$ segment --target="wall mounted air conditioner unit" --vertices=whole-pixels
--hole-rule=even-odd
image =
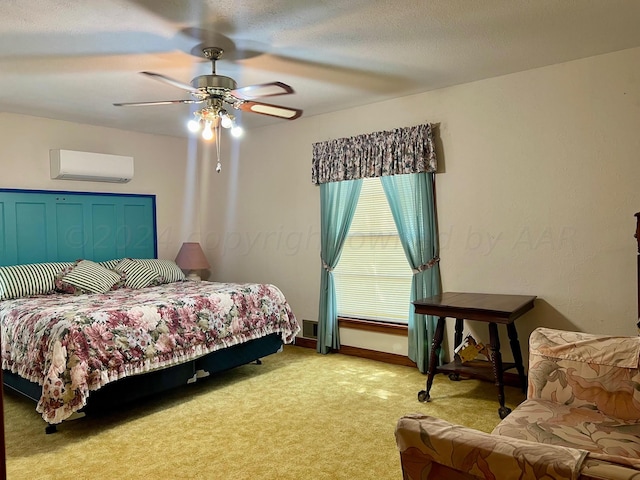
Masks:
[[[52,179],[78,180],[121,183],[125,183],[133,179],[134,169],[133,157],[116,155],[56,149],[50,151],[50,171]]]

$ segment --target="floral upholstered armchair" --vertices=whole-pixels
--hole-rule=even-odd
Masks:
[[[613,337],[539,328],[531,334],[527,398],[489,434],[424,415],[406,415],[397,422],[396,434],[404,480],[521,479],[640,480],[640,372],[638,365],[640,354],[640,337]]]

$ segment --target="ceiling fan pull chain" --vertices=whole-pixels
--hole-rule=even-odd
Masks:
[[[218,160],[216,168],[216,172],[219,173],[221,172],[220,153],[220,149],[221,131],[220,124],[218,123],[215,129],[216,140],[216,146],[217,160]]]

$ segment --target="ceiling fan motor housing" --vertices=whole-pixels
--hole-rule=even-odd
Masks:
[[[237,84],[232,78],[224,76],[218,75],[202,75],[195,78],[191,81],[191,85],[195,88],[199,89],[214,90],[223,89],[232,90],[236,90]]]
[[[288,107],[259,102],[252,99],[257,97],[288,94],[295,93],[291,87],[281,82],[274,82],[248,86],[238,89],[236,81],[229,77],[216,74],[215,63],[222,57],[223,49],[216,47],[207,47],[202,50],[202,55],[212,61],[212,73],[195,77],[189,85],[180,81],[155,73],[146,71],[140,72],[151,78],[161,81],[190,93],[193,99],[189,100],[175,100],[148,102],[117,103],[116,106],[132,106],[205,103],[208,105],[200,111],[193,112],[196,114],[200,113],[205,116],[217,115],[224,111],[223,102],[228,104],[236,109],[291,120],[298,118],[302,115],[302,110]]]

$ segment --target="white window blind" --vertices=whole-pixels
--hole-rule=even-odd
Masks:
[[[410,294],[412,271],[405,256],[390,209],[379,178],[364,178],[362,189],[349,233],[344,245],[338,265],[333,271],[336,284],[336,292],[339,315],[346,317],[406,323],[410,307]]]

